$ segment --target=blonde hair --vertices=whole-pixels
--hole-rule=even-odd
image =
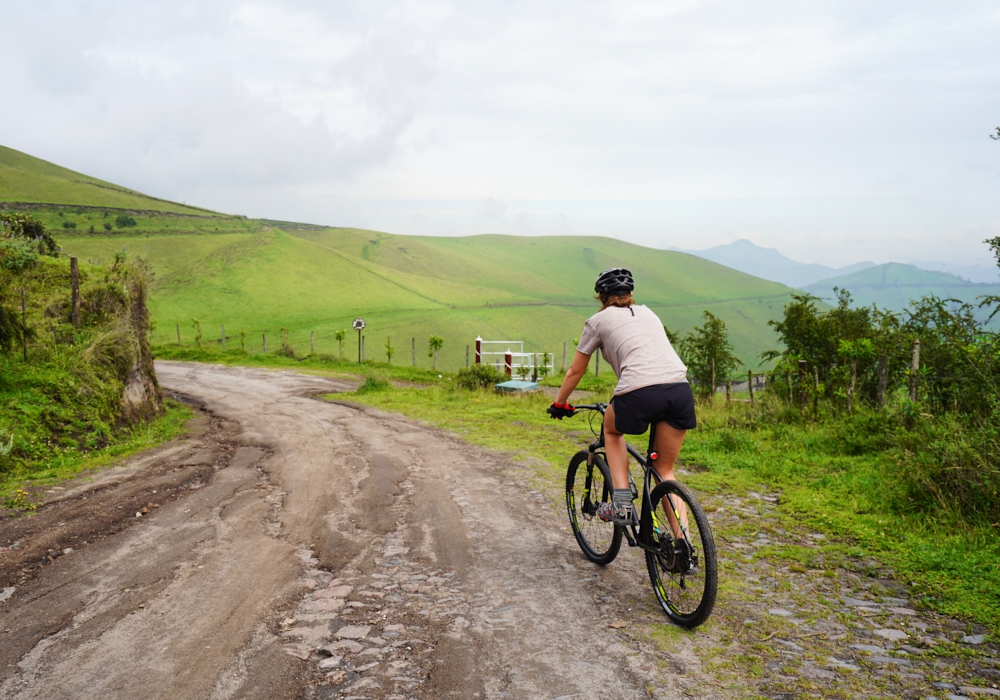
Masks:
[[[611,306],[627,308],[635,304],[632,292],[624,294],[618,294],[600,293],[596,296],[602,304],[601,311]]]

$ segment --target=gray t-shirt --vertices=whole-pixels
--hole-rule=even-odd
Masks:
[[[655,313],[643,305],[635,305],[629,308],[609,306],[587,320],[577,351],[589,355],[600,348],[604,357],[611,365],[619,381],[614,392],[616,396],[642,387],[660,384],[687,382],[686,373],[687,369],[669,342],[662,323]]]

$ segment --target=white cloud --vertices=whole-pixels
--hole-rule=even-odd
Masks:
[[[861,258],[902,259],[914,245],[958,261],[983,253],[976,236],[997,231],[1000,147],[985,137],[1000,123],[1000,16],[991,2],[953,3],[843,0],[819,4],[774,0],[751,3],[723,0],[388,2],[125,0],[81,3],[63,0],[8,5],[4,10],[5,58],[0,67],[8,108],[0,111],[2,143],[79,170],[160,196],[250,215],[366,226],[408,233],[603,233],[653,245],[696,247],[747,236],[804,260],[844,264]],[[504,208],[484,216],[483,192]]]

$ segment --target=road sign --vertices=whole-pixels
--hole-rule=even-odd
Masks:
[[[355,330],[360,331],[364,329],[366,325],[365,319],[359,317],[354,320],[352,326]]]

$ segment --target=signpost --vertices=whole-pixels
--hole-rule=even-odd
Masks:
[[[352,326],[358,333],[358,363],[361,364],[361,331],[365,328],[366,324],[364,318],[358,317],[353,322]]]

